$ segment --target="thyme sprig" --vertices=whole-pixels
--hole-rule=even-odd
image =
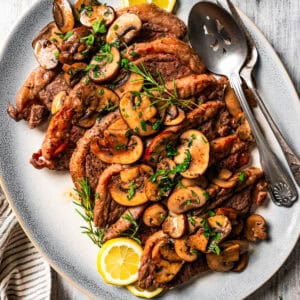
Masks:
[[[81,202],[75,201],[72,202],[81,209],[76,208],[75,210],[79,215],[88,225],[79,227],[83,230],[82,233],[87,235],[91,240],[95,244],[101,248],[103,243],[102,242],[104,234],[104,229],[96,228],[93,224],[94,212],[93,214],[94,204],[91,200],[91,192],[90,187],[86,179],[81,179],[83,180],[79,181],[80,189],[75,189],[75,193],[76,192]]]
[[[199,106],[190,99],[180,99],[177,88],[175,80],[173,80],[173,88],[171,92],[167,87],[161,73],[157,70],[157,79],[155,79],[151,73],[146,70],[145,66],[141,63],[140,67],[133,63],[128,63],[128,70],[141,76],[144,79],[136,79],[144,81],[143,88],[143,92],[134,92],[137,93],[141,96],[146,96],[150,98],[153,105],[158,105],[161,110],[165,109],[170,106],[175,105],[188,109],[192,110]]]

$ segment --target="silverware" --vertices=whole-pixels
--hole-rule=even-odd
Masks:
[[[246,63],[242,69],[240,73],[241,76],[244,80],[256,99],[258,104],[266,119],[269,125],[272,130],[274,135],[282,150],[285,155],[286,159],[291,171],[293,174],[298,186],[300,186],[300,160],[294,152],[287,143],[281,132],[269,113],[264,103],[256,89],[255,84],[253,80],[253,71],[257,63],[258,59],[258,52],[255,45],[251,35],[245,26],[240,16],[238,11],[234,5],[230,0],[226,0],[229,8],[235,20],[243,31],[246,36],[250,52]]]
[[[270,183],[271,198],[276,205],[288,207],[292,206],[298,197],[297,189],[291,177],[275,154],[271,150],[261,131],[253,114],[249,106],[241,86],[242,82],[239,73],[246,60],[248,52],[247,40],[244,34],[231,16],[227,11],[213,3],[209,2],[198,2],[192,9],[190,13],[188,25],[189,29],[189,38],[192,45],[205,62],[207,69],[214,73],[227,76],[229,81],[239,100],[242,108],[248,120],[259,150],[261,164],[266,176]]]

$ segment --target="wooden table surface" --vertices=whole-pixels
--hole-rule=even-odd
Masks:
[[[297,89],[300,94],[300,69],[299,65],[300,59],[300,0],[232,0],[236,5],[252,19],[265,35],[271,43],[279,55],[292,79]],[[264,299],[287,299],[289,300],[300,299],[300,241],[298,241],[296,247],[286,262],[274,276],[264,285],[248,298],[249,300]],[[2,14],[0,20],[0,49],[2,46],[5,38],[9,33],[13,25],[27,8],[38,0],[13,0],[7,1],[1,0]],[[52,273],[52,300],[83,300],[89,299],[54,271]],[[184,2],[189,0],[180,0]]]

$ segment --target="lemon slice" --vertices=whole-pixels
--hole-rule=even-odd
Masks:
[[[176,0],[122,0],[123,4],[125,7],[138,4],[147,3],[151,3],[155,4],[161,8],[162,8],[169,12],[172,12],[176,3]]]
[[[155,288],[155,287],[145,290],[140,289],[136,284],[131,285],[127,286],[127,289],[134,295],[138,297],[147,298],[149,299],[154,297],[160,294],[163,290],[162,288]]]
[[[97,262],[98,271],[102,276],[105,282],[116,285],[123,286],[128,285],[138,280],[138,270],[140,263],[140,259],[143,250],[141,246],[136,242],[131,239],[127,238],[117,238],[107,241],[102,247],[99,252]]]
[[[152,0],[152,3],[155,4],[161,8],[165,9],[168,12],[172,12],[175,6],[176,2],[176,0]]]

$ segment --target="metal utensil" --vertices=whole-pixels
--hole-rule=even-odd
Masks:
[[[281,132],[271,116],[268,111],[256,88],[255,84],[253,80],[253,71],[257,63],[258,59],[258,52],[256,48],[255,44],[249,32],[242,21],[238,11],[234,5],[230,0],[226,0],[231,13],[238,24],[243,31],[247,39],[249,49],[250,49],[246,63],[243,67],[240,73],[241,76],[244,80],[256,99],[259,106],[271,129],[285,156],[291,171],[292,172],[297,183],[300,187],[300,160],[294,152],[287,143]]]
[[[204,61],[208,70],[214,73],[227,76],[231,85],[235,92],[240,102],[242,108],[248,120],[259,150],[261,164],[266,176],[270,183],[271,198],[276,205],[281,206],[290,207],[298,199],[298,194],[294,182],[277,157],[271,150],[261,131],[253,114],[249,106],[241,86],[242,82],[239,73],[247,57],[248,51],[247,42],[245,36],[228,12],[215,4],[210,2],[198,2],[192,9],[190,13],[188,25],[189,29],[189,38],[193,48],[197,51]]]

